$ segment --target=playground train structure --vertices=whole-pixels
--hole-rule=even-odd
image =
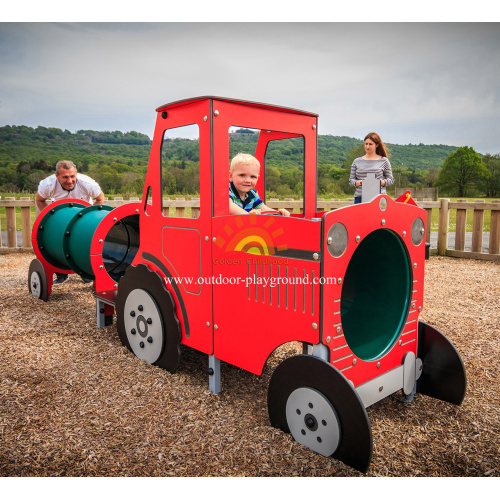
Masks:
[[[269,356],[284,343],[301,342],[302,353],[284,359],[272,373],[268,390],[268,410],[271,425],[289,433],[299,443],[324,456],[333,457],[364,473],[368,469],[372,454],[372,434],[366,408],[400,390],[408,402],[418,392],[459,406],[466,394],[465,366],[453,345],[440,331],[418,319],[423,307],[426,213],[408,197],[396,200],[365,187],[363,203],[318,213],[316,190],[318,115],[308,112],[272,105],[204,95],[159,107],[142,201],[113,208],[72,199],[51,203],[36,219],[32,234],[35,257],[29,268],[28,285],[31,293],[45,302],[51,294],[54,272],[76,273],[93,281],[98,328],[112,324],[115,313],[119,338],[137,357],[174,373],[178,369],[181,343],[208,355],[208,387],[215,394],[221,391],[220,361],[229,363],[260,376]],[[227,190],[230,134],[237,127],[253,131],[258,137],[254,154],[262,166],[257,187],[262,196],[265,192],[266,160],[273,144],[292,139],[301,141],[303,158],[303,211],[285,218],[278,213],[251,215],[229,215]],[[199,209],[189,217],[166,217],[162,203],[162,171],[167,165],[162,151],[168,138],[187,125],[196,127],[199,140]]]

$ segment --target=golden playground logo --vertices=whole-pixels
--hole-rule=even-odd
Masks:
[[[287,250],[287,246],[284,240],[284,232],[283,228],[276,225],[277,218],[273,216],[264,217],[253,214],[239,216],[232,218],[231,223],[224,226],[225,236],[217,236],[215,243],[220,249],[226,252],[238,251],[259,256],[272,256],[282,251]]]

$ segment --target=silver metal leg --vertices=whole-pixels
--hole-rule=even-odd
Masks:
[[[105,325],[105,303],[100,300],[96,297],[96,314],[97,328],[103,328]]]
[[[305,355],[312,355],[313,351],[313,347],[311,344],[304,342],[303,344],[303,348],[302,353]]]
[[[312,348],[312,355],[327,362],[329,362],[329,350],[327,346],[323,344],[315,344]]]
[[[405,395],[405,400],[404,398],[403,402],[408,403],[413,401],[416,393],[416,381],[415,384],[411,393],[407,395]]]
[[[220,364],[220,360],[213,355],[209,355],[209,388],[212,393],[217,394],[221,392],[221,385]]]

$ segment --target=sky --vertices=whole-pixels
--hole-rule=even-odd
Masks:
[[[269,103],[301,109],[319,114],[318,133],[362,138],[370,131],[378,132],[384,141],[391,144],[441,144],[472,147],[480,153],[500,154],[500,24],[484,22],[369,22],[364,19],[378,16],[360,15],[361,22],[336,22],[334,15],[325,15],[326,22],[309,22],[309,16],[297,14],[291,22],[253,22],[256,16],[233,16],[250,22],[217,22],[218,16],[207,16],[208,22],[177,22],[182,16],[163,16],[176,22],[83,22],[75,16],[64,16],[26,22],[22,13],[0,23],[0,125],[18,125],[56,127],[74,132],[80,129],[138,131],[153,137],[156,107],[169,102],[200,95],[214,95]],[[102,21],[122,19],[109,14]],[[248,12],[257,4],[248,1]],[[406,15],[403,20],[420,18]],[[485,17],[495,21],[495,14]],[[304,3],[288,2],[292,6]],[[307,22],[294,22],[301,18]]]

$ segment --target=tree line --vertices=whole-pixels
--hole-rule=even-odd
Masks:
[[[80,130],[75,133],[55,128],[16,126],[0,127],[0,192],[36,192],[39,181],[53,172],[56,161],[69,159],[75,162],[80,172],[87,173],[99,183],[106,194],[142,194],[152,140],[146,135],[134,132]],[[471,148],[460,148],[443,145],[425,145],[421,144],[395,145],[388,144],[393,171],[398,187],[438,187],[440,195],[457,196],[482,196],[495,197],[500,195],[500,155],[480,155]],[[332,197],[353,194],[348,182],[353,159],[364,154],[362,140],[344,136],[319,135],[317,144],[318,172],[318,196]],[[304,143],[300,137],[270,142],[266,157],[266,189],[271,196],[301,195],[303,188]],[[199,190],[199,147],[197,139],[172,138],[164,140],[162,151],[162,185],[164,194],[196,194]],[[254,153],[258,135],[246,129],[230,134],[228,162],[238,152]]]

